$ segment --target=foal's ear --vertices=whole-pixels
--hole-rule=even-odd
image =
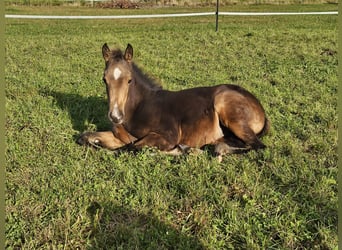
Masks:
[[[109,60],[110,56],[110,50],[106,42],[102,47],[102,51],[103,57],[106,62]]]
[[[133,58],[133,48],[131,44],[128,44],[126,50],[125,49],[125,53],[124,57],[126,61],[131,62]]]

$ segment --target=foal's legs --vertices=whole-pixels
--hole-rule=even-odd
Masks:
[[[217,156],[222,156],[228,154],[237,154],[246,152],[252,149],[246,145],[243,141],[237,138],[231,134],[221,138],[214,143],[215,148],[214,151]]]
[[[151,132],[149,134],[135,142],[133,145],[135,148],[140,149],[145,146],[156,147],[160,150],[163,151],[169,151],[173,150],[176,146],[176,144],[171,143],[169,140],[159,133]]]
[[[110,149],[110,150],[114,150],[123,146],[126,145],[126,144],[116,137],[114,135],[112,131],[107,131],[103,132],[87,132],[83,133],[77,141],[80,145],[90,145],[96,147],[96,148],[100,147]]]
[[[225,147],[224,151],[228,151],[228,153],[232,153],[229,151],[237,151],[233,148],[237,148],[241,153],[241,150],[248,150],[252,149],[256,150],[265,148],[266,147],[261,141],[257,135],[249,125],[247,121],[242,118],[238,120],[236,119],[228,119],[231,117],[221,113],[220,122],[225,136],[217,142],[217,147],[223,147],[223,145],[220,146],[221,143],[228,144]],[[218,150],[221,151],[223,150]]]
[[[218,94],[215,98],[215,109],[218,114],[221,125],[231,131],[235,136],[241,140],[246,144],[246,148],[253,149],[261,149],[266,147],[258,138],[257,134],[263,133],[267,125],[263,108],[260,104],[252,95],[247,92],[241,91],[234,91],[226,90]]]
[[[248,148],[255,149],[255,150],[262,149],[266,147],[261,141],[251,128],[250,128],[246,122],[242,121],[240,122],[231,122],[228,127],[238,138],[245,142]]]

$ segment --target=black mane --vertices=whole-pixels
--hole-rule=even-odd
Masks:
[[[136,82],[139,84],[141,84],[150,89],[154,90],[158,90],[162,89],[162,86],[159,84],[153,79],[146,74],[134,63],[132,65],[134,74],[136,78]]]

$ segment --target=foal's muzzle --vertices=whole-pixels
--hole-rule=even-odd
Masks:
[[[123,114],[121,112],[113,111],[111,112],[109,112],[108,115],[109,120],[113,123],[117,124],[121,124],[123,121]]]

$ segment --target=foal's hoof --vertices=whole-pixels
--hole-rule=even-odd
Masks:
[[[78,137],[77,142],[79,145],[86,146],[92,146],[96,148],[102,147],[101,146],[100,140],[94,138],[91,132],[86,132],[82,134],[81,134],[79,138]]]
[[[228,144],[221,142],[215,145],[215,154],[216,156],[220,156],[228,154],[233,154],[234,152],[233,148],[228,145]]]
[[[80,135],[76,142],[80,145],[87,145],[88,143],[88,136],[87,134],[89,133],[84,133]]]
[[[177,148],[179,148],[181,150],[182,154],[197,155],[201,154],[202,152],[203,154],[203,150],[202,150],[198,148],[193,148],[189,146],[183,144],[179,144],[178,146],[177,144]]]
[[[251,148],[257,151],[260,150],[265,149],[267,146],[260,141],[256,143],[251,145]]]

